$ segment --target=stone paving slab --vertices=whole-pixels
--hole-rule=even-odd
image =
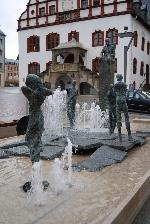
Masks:
[[[56,158],[61,156],[64,150],[64,147],[58,146],[46,146],[43,148],[43,152],[41,152],[40,157],[41,155],[41,159],[48,160],[52,160]]]
[[[136,135],[140,137],[146,138],[150,137],[150,131],[136,131]]]
[[[122,142],[119,141],[119,139],[109,140],[103,140],[101,141],[102,145],[106,145],[114,148],[120,150],[124,151],[128,151],[135,147],[136,146],[140,145],[140,146],[146,143],[146,140],[145,142],[144,138],[136,136],[137,135],[133,135],[133,140],[129,141],[128,138],[128,136],[127,135],[123,135],[122,138]]]
[[[13,147],[6,149],[5,148],[5,152],[9,155],[7,156],[28,156],[29,157],[30,156],[30,152],[28,147],[24,145],[20,145],[22,146]]]
[[[19,146],[15,147],[2,150],[0,150],[0,157],[1,159],[5,158],[9,158],[11,156],[25,156],[30,157],[30,152],[27,146],[23,145],[21,146]],[[41,159],[47,160],[51,160],[56,158],[57,157],[61,156],[64,150],[64,147],[58,146],[44,146],[43,148],[43,152],[41,152]]]
[[[103,145],[103,146],[99,148],[86,160],[79,162],[81,163],[75,164],[72,166],[79,171],[84,170],[91,171],[89,172],[94,172],[99,170],[106,166],[107,166],[120,162],[126,157],[127,153],[113,148],[105,145]]]
[[[2,159],[9,158],[9,156],[5,151],[1,150],[0,151],[0,158]]]

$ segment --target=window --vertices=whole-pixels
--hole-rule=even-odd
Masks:
[[[143,76],[144,74],[144,62],[141,62],[140,75]]]
[[[34,35],[30,37],[27,39],[27,50],[28,54],[30,52],[38,52],[40,48],[39,43],[39,37],[38,36],[34,36]]]
[[[144,51],[145,45],[145,39],[146,38],[142,37],[141,50]]]
[[[104,32],[102,31],[94,31],[96,32],[92,33],[92,45],[93,47],[98,46],[103,46],[104,44]]]
[[[137,92],[134,96],[135,99],[140,99],[140,96]]]
[[[110,39],[111,43],[118,44],[118,30],[114,28],[113,29],[109,29],[106,33],[106,37]]]
[[[0,65],[0,69],[2,69],[3,64],[1,62]]]
[[[147,43],[147,53],[149,56],[150,52],[150,43],[148,41]]]
[[[59,34],[55,33],[51,33],[47,35],[46,38],[46,50],[50,50],[55,47],[59,45],[59,41],[60,39]]]
[[[80,94],[83,95],[96,95],[97,93],[94,87],[89,84],[90,83],[82,82],[80,85]]]
[[[2,52],[3,53],[1,49],[0,51],[0,55],[2,56]]]
[[[100,0],[93,0],[93,5],[94,7],[98,7],[100,4]]]
[[[97,56],[96,58],[92,60],[92,70],[93,72],[97,72],[98,74],[99,70],[99,58]]]
[[[134,33],[134,46],[137,47],[138,38],[138,34],[136,30]]]
[[[88,6],[88,0],[81,0],[81,8],[87,8]]]
[[[40,64],[36,62],[35,62],[28,64],[28,74],[34,74],[38,75],[40,72]]]
[[[115,62],[114,66],[115,64],[114,68],[114,72],[117,73],[117,58],[115,58]]]
[[[129,91],[128,93],[128,97],[131,98],[135,97],[134,96],[134,92],[133,91]]]
[[[79,32],[74,31],[70,31],[72,32],[68,33],[68,41],[72,40],[72,38],[75,38],[76,41],[79,42]]]
[[[51,5],[50,7],[49,5],[49,15],[54,15],[55,13],[55,5]]]
[[[45,7],[41,7],[43,8],[39,8],[39,16],[44,16],[45,14]]]
[[[137,59],[135,57],[133,60],[133,74],[136,74],[137,72]]]
[[[2,45],[3,41],[0,37],[0,42]]]

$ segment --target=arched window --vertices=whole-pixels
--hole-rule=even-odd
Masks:
[[[114,28],[112,29],[108,29],[110,30],[106,31],[106,37],[110,39],[111,41],[111,43],[118,44],[118,30]]]
[[[94,31],[96,32],[92,33],[92,45],[93,47],[98,46],[103,46],[104,44],[104,32],[100,30],[98,31]]]
[[[76,32],[76,30],[74,31],[70,31],[72,32],[68,33],[68,41],[71,41],[73,37],[74,38],[75,38],[76,41],[79,42],[79,32]]]
[[[149,56],[150,52],[150,44],[148,40],[147,45],[147,53]]]
[[[40,64],[36,62],[31,62],[33,63],[28,64],[28,74],[34,74],[39,75],[40,71]]]
[[[94,87],[89,84],[90,83],[82,82],[80,85],[80,94],[83,95],[96,95],[97,93]]]
[[[93,0],[93,5],[94,7],[98,7],[100,4],[100,0]]]
[[[150,73],[149,66],[150,65],[146,64],[146,84],[149,84],[150,78],[150,74],[149,76]]]
[[[145,45],[145,39],[146,38],[142,37],[141,50],[144,51]]]
[[[138,38],[138,34],[136,30],[134,33],[134,46],[137,47]]]
[[[143,61],[141,62],[140,75],[143,76],[144,74],[144,62]]]
[[[46,50],[50,50],[55,47],[59,45],[60,37],[61,36],[57,33],[49,33],[46,37]]]
[[[99,58],[97,56],[96,58],[92,60],[92,71],[95,72],[99,72]]]
[[[39,52],[40,48],[40,46],[39,42],[40,38],[37,36],[33,36],[35,35],[31,36],[28,38],[27,39],[27,50],[28,54],[30,52]]]
[[[137,72],[137,59],[135,57],[133,60],[133,74],[136,74]]]

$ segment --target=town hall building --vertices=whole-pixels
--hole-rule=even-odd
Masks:
[[[80,95],[93,95],[98,93],[100,87],[99,80],[99,60],[100,54],[105,44],[105,39],[109,38],[111,42],[116,45],[115,65],[114,72],[114,81],[116,73],[120,73],[127,76],[125,78],[128,88],[133,87],[139,88],[140,84],[149,86],[150,82],[149,72],[150,60],[150,26],[147,21],[147,6],[139,0],[51,0],[30,0],[27,5],[25,10],[21,15],[18,21],[19,51],[19,76],[20,86],[24,85],[26,77],[29,73],[38,74],[46,85],[53,89],[60,85],[62,89],[67,89],[70,82],[73,78],[77,81],[77,85]],[[124,47],[129,45],[132,38],[132,41],[127,52],[127,60],[125,63],[124,51]],[[126,63],[126,68],[123,64]],[[132,35],[125,35],[127,33]]]

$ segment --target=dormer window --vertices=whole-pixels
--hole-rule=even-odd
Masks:
[[[55,5],[51,5],[50,7],[49,5],[49,15],[54,15],[55,13]]]
[[[83,8],[83,9],[88,7],[88,0],[81,0],[81,8]]]
[[[94,7],[98,7],[100,4],[100,0],[93,0],[93,5]]]
[[[45,14],[45,7],[41,7],[40,9],[39,7],[39,16],[44,16]]]

